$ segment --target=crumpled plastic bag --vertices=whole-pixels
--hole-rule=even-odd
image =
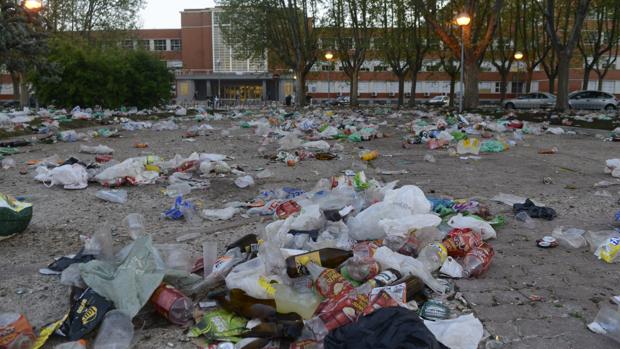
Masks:
[[[35,180],[43,182],[47,187],[51,187],[57,184],[62,186],[66,189],[85,189],[88,185],[88,175],[85,167],[79,164],[75,164],[71,165],[64,165],[50,170],[45,167],[38,167],[36,170]]]
[[[291,133],[289,133],[279,140],[279,146],[278,150],[292,150],[301,147],[302,141],[295,134]]]
[[[158,178],[159,174],[153,171],[146,171],[144,165],[147,158],[141,157],[129,158],[119,164],[107,168],[93,178],[100,183],[113,182],[117,179],[121,178],[130,177],[135,179],[136,183],[141,184],[149,184],[154,182]]]
[[[454,319],[429,321],[424,319],[425,326],[431,331],[438,341],[442,343],[451,349],[477,349],[480,341],[483,335],[483,324],[472,314],[460,316]]]
[[[245,291],[249,296],[260,299],[269,299],[274,298],[267,293],[267,291],[260,284],[261,277],[265,279],[268,283],[272,281],[277,281],[278,283],[282,283],[282,279],[277,276],[268,276],[266,268],[262,258],[255,258],[234,267],[226,277],[226,285],[228,289],[232,289],[236,288]]]
[[[604,172],[607,174],[611,174],[613,177],[620,178],[620,159],[608,159],[610,160],[606,160],[606,167]]]
[[[383,230],[387,236],[396,235],[404,236],[413,230],[416,230],[428,227],[438,227],[441,223],[441,218],[438,216],[430,214],[417,214],[395,219],[381,219],[378,224]]]
[[[239,212],[239,209],[235,207],[228,207],[221,209],[206,209],[202,211],[202,218],[213,221],[220,220],[230,220],[233,216]]]
[[[425,214],[431,212],[432,205],[427,199],[423,191],[419,187],[412,185],[405,185],[405,186],[392,190],[385,191],[384,202],[398,204],[408,208],[411,212],[411,214]]]
[[[306,231],[323,228],[324,221],[323,214],[321,213],[319,205],[316,205],[312,205],[305,207],[303,207],[299,215],[294,217],[290,227],[293,230]]]
[[[488,222],[471,217],[463,215],[459,213],[459,214],[453,217],[448,221],[448,225],[453,228],[468,228],[481,233],[483,240],[493,239],[497,237],[496,231],[494,229]]]
[[[302,147],[308,150],[315,151],[329,151],[330,147],[329,143],[325,141],[321,140],[322,141],[317,141],[302,143]]]
[[[350,218],[347,224],[350,236],[356,240],[368,240],[381,239],[385,237],[385,233],[383,228],[378,223],[383,219],[397,219],[411,215],[411,210],[410,210],[402,205],[395,204],[384,201],[375,204],[362,211],[354,217]]]
[[[114,302],[116,308],[123,311],[128,315],[133,318],[148,301],[152,294],[161,283],[164,277],[163,262],[158,252],[153,246],[151,236],[141,236],[134,242],[125,258],[119,263],[95,260],[84,264],[80,264],[80,274],[85,283],[99,294]]]

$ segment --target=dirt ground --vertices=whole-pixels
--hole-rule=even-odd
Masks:
[[[276,176],[263,180],[258,179],[255,187],[240,189],[233,184],[234,176],[212,179],[210,188],[192,192],[188,198],[203,200],[206,206],[217,208],[228,202],[253,199],[261,188],[291,186],[311,189],[318,179],[341,174],[345,169],[361,167],[357,157],[360,146],[379,150],[382,156],[364,170],[369,178],[419,185],[428,195],[461,198],[478,198],[485,201],[501,192],[526,196],[543,202],[557,210],[559,216],[551,222],[538,220],[533,230],[514,220],[509,206],[491,203],[492,212],[507,215],[506,225],[498,230],[498,239],[491,242],[496,252],[491,269],[483,278],[457,281],[457,285],[488,332],[505,342],[504,348],[599,348],[618,348],[618,344],[603,336],[591,333],[585,326],[595,317],[600,305],[620,293],[620,273],[617,264],[610,265],[600,261],[587,249],[571,250],[565,248],[539,249],[534,242],[558,226],[597,230],[609,229],[612,215],[619,209],[620,186],[605,188],[613,197],[594,196],[593,183],[612,178],[603,173],[604,160],[619,156],[618,143],[603,142],[593,136],[598,131],[579,129],[577,135],[525,136],[525,143],[504,153],[483,155],[481,160],[465,160],[449,156],[446,150],[430,151],[420,144],[403,150],[400,139],[403,132],[392,126],[409,120],[388,119],[389,126],[383,128],[391,137],[357,144],[345,142],[341,159],[332,161],[302,161],[295,168],[265,159],[258,155],[259,139],[251,129],[234,128],[229,136],[222,136],[220,131],[238,125],[238,121],[210,122],[218,129],[192,143],[182,141],[181,134],[196,122],[185,122],[178,131],[121,131],[122,138],[94,140],[93,144],[105,144],[115,149],[115,158],[120,160],[143,154],[156,154],[166,158],[179,154],[186,156],[195,151],[226,154],[252,175],[262,168],[270,169]],[[175,243],[178,236],[192,232],[201,232],[200,238],[185,243],[199,257],[203,240],[216,240],[221,250],[225,244],[247,233],[260,232],[266,223],[257,218],[236,217],[226,222],[204,222],[202,226],[192,227],[182,221],[161,220],[160,216],[174,201],[161,193],[166,183],[128,188],[128,202],[123,205],[104,202],[94,196],[100,185],[94,183],[82,191],[67,191],[59,187],[49,188],[33,180],[33,172],[23,176],[14,168],[0,172],[0,192],[28,197],[34,203],[34,219],[26,232],[0,243],[0,311],[23,312],[34,326],[38,327],[62,317],[69,307],[69,289],[59,283],[58,277],[40,275],[37,270],[47,265],[56,257],[77,252],[80,247],[79,235],[92,233],[100,225],[117,226],[114,234],[116,247],[122,246],[131,241],[120,221],[130,212],[142,213],[147,218],[147,229],[157,243]],[[135,318],[135,348],[194,348],[180,329],[148,312]],[[93,160],[94,155],[78,154],[80,142],[20,147],[20,153],[14,156],[19,168],[29,159],[41,159],[57,153],[62,159],[75,156],[85,161]],[[379,170],[408,170],[410,174],[390,176],[377,174]],[[538,155],[537,149],[558,146],[559,152],[553,155]],[[432,164],[422,160],[426,153],[432,153],[438,161]],[[133,143],[148,142],[149,149],[135,149]],[[543,184],[543,177],[552,177],[553,184]],[[46,347],[52,348],[59,341],[53,340]],[[541,296],[542,300],[532,301],[530,296]],[[267,148],[274,152],[278,144],[273,144]]]

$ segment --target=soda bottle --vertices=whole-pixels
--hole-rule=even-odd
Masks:
[[[386,237],[383,242],[383,245],[391,249],[391,250],[407,256],[411,256],[414,257],[418,255],[420,245],[420,241],[416,237],[415,235],[411,234],[407,236],[395,235]]]
[[[325,248],[320,250],[312,251],[307,253],[289,257],[286,259],[287,273],[289,277],[294,278],[308,273],[307,272],[304,266],[310,262],[313,262],[319,266],[329,268],[335,268],[354,255],[353,252],[334,248]]]
[[[471,249],[465,256],[463,260],[463,266],[464,264],[463,273],[463,277],[474,277],[479,276],[488,270],[489,266],[490,268],[491,261],[494,255],[494,250],[490,245],[486,243],[482,243],[482,244]]]
[[[440,268],[443,263],[447,258],[448,254],[446,248],[440,243],[431,243],[423,248],[420,252],[417,259],[422,262],[429,272],[432,272]]]
[[[156,289],[150,299],[154,306],[156,311],[168,319],[171,323],[182,326],[187,325],[192,320],[193,314],[193,304],[190,299],[175,288],[169,285],[162,283],[158,289]]]
[[[466,255],[471,249],[482,244],[482,238],[480,233],[467,228],[459,229],[457,228],[450,231],[442,243],[446,249],[449,256],[456,257],[462,257]]]
[[[315,283],[315,288],[320,295],[325,298],[334,298],[339,295],[348,293],[354,289],[353,285],[349,282],[339,273],[333,269],[324,268],[312,262],[307,264],[307,268],[311,275]]]

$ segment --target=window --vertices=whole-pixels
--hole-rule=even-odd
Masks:
[[[150,50],[150,41],[148,40],[140,40],[139,43],[139,48],[146,50]]]
[[[133,40],[124,40],[122,43],[122,47],[125,49],[132,49],[134,48],[134,44]]]
[[[154,40],[154,50],[157,51],[166,51],[166,40]]]
[[[335,69],[334,70],[334,65],[322,65],[321,68],[322,71],[334,71]]]
[[[181,51],[181,47],[182,47],[180,39],[172,39],[171,42],[171,51]]]
[[[373,71],[376,72],[384,72],[388,70],[387,66],[383,65],[376,65],[375,67],[374,65]]]
[[[511,82],[511,89],[512,93],[521,93],[523,92],[524,82],[520,81],[515,81]]]
[[[369,72],[370,70],[370,68],[366,67],[361,67],[360,70],[362,72]]]
[[[497,93],[501,93],[501,82],[495,82],[494,92]]]

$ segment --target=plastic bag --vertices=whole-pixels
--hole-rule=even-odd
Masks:
[[[259,280],[263,277],[269,282],[274,281],[274,280],[281,284],[282,279],[276,276],[268,277],[266,269],[262,259],[260,258],[255,258],[234,267],[225,279],[227,288],[232,289],[236,288],[245,291],[249,296],[260,299],[267,299],[274,298],[260,285]]]
[[[228,207],[223,209],[206,209],[202,211],[202,217],[208,220],[214,221],[219,220],[228,220],[232,218],[235,214],[239,213],[239,209],[234,207]]]
[[[620,178],[620,159],[608,159],[610,160],[606,160],[606,164],[605,173],[610,174],[614,177],[619,178]]]
[[[481,147],[480,142],[477,138],[471,138],[469,139],[465,139],[458,142],[457,147],[457,153],[461,155],[468,154],[478,155]]]
[[[353,217],[348,220],[347,225],[349,229],[349,233],[352,238],[356,240],[366,240],[381,239],[385,237],[385,231],[378,223],[383,219],[398,219],[402,217],[408,216],[411,214],[411,210],[401,205],[391,203],[385,201],[374,204]]]
[[[419,187],[412,185],[406,185],[400,188],[386,191],[384,198],[384,203],[392,203],[401,205],[407,208],[411,211],[411,214],[425,214],[431,212],[431,203],[426,198],[425,194]]]
[[[561,227],[553,229],[552,236],[556,238],[560,245],[571,248],[581,248],[587,246],[587,242],[584,236],[585,230],[578,229],[574,228],[569,228],[565,230]]]
[[[308,150],[315,151],[322,151],[324,152],[329,150],[330,149],[330,145],[326,141],[320,140],[322,141],[317,141],[302,143],[302,147]]]
[[[115,150],[107,146],[101,144],[97,146],[91,146],[81,145],[80,148],[80,152],[82,153],[95,154],[113,154]]]
[[[587,325],[590,330],[596,333],[604,335],[620,343],[620,309],[612,307],[608,305],[602,305],[604,306],[600,309],[593,322]]]
[[[487,140],[482,143],[480,147],[480,152],[487,153],[497,153],[502,152],[504,151],[506,147],[503,143],[496,140]]]
[[[77,164],[65,165],[50,170],[44,167],[38,167],[36,170],[37,173],[34,179],[44,183],[47,187],[51,187],[57,184],[62,186],[66,189],[85,189],[88,185],[88,175],[84,166]]]
[[[472,314],[459,316],[458,318],[446,320],[437,320],[433,321],[423,320],[426,327],[431,331],[438,341],[442,343],[451,349],[477,349],[480,341],[483,335],[483,324]]]
[[[301,146],[302,142],[295,134],[291,133],[289,133],[282,138],[278,142],[280,146],[277,150],[291,150],[299,148]]]
[[[246,176],[240,177],[235,180],[235,185],[239,186],[238,187],[243,189],[244,188],[249,187],[254,185],[254,179],[252,178],[253,177],[248,175]]]
[[[413,230],[416,230],[428,227],[435,227],[441,225],[441,218],[435,215],[429,214],[420,214],[407,216],[397,219],[381,219],[378,224],[383,230],[387,236],[396,235],[404,236]]]
[[[325,220],[321,211],[318,205],[311,205],[303,208],[298,216],[295,216],[290,226],[291,230],[308,231],[322,228],[324,224]]]
[[[398,270],[404,275],[412,275],[419,278],[429,287],[434,291],[442,294],[446,292],[448,288],[447,284],[442,280],[435,279],[426,269],[423,263],[412,257],[407,256],[391,251],[388,247],[382,246],[377,249],[373,257],[381,266],[383,270],[390,268]]]
[[[616,233],[605,240],[597,249],[594,254],[600,259],[608,263],[612,263],[616,261],[620,261],[620,233]]]
[[[468,228],[481,233],[483,240],[492,239],[497,237],[496,231],[494,229],[490,224],[485,221],[474,218],[473,217],[465,216],[459,213],[459,214],[453,217],[449,220],[448,225],[454,228]]]

